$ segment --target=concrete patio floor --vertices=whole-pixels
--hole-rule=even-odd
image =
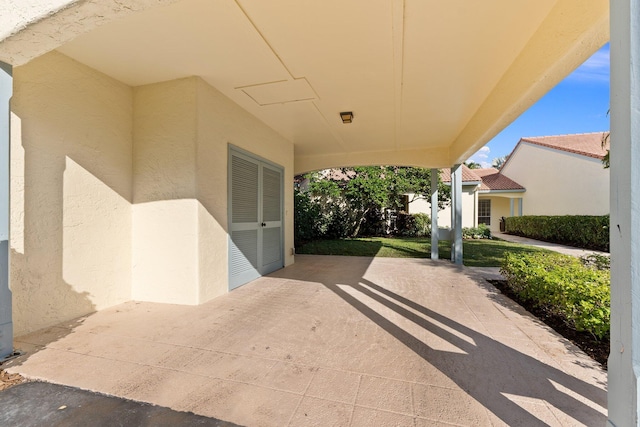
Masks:
[[[471,426],[604,425],[606,420],[606,373],[586,355],[505,297],[482,279],[482,271],[457,267],[445,261],[297,255],[295,264],[200,306],[130,302],[17,339],[15,345],[28,353],[10,363],[6,370],[32,378],[86,389],[251,426],[407,426],[460,425]]]

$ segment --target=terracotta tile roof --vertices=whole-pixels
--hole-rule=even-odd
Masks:
[[[481,169],[475,169],[473,170],[475,174],[479,176],[481,178],[488,175],[494,174],[499,172],[499,170],[495,168],[483,168]]]
[[[463,164],[462,167],[462,179],[463,183],[466,182],[481,182],[481,177],[475,173],[477,169],[472,170]],[[443,182],[451,182],[450,168],[440,169],[441,178]]]
[[[523,186],[512,180],[506,176],[501,174],[497,169],[491,168],[484,169],[477,169],[473,171],[482,178],[482,184],[479,190],[482,192],[497,191],[520,191],[525,190]]]
[[[521,138],[521,141],[582,155],[598,159],[602,159],[606,153],[606,149],[602,147],[603,136],[609,132],[596,132],[590,133],[550,136],[536,137],[527,137]]]

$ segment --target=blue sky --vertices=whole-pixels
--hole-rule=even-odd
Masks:
[[[469,159],[489,168],[494,158],[509,155],[521,137],[543,136],[595,132],[609,130],[609,118],[607,114],[609,107],[609,44],[607,44],[530,108]]]

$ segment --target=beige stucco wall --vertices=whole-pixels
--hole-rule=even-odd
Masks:
[[[133,279],[133,299],[186,304],[201,303],[228,292],[227,179],[227,163],[229,143],[285,167],[285,182],[293,182],[293,145],[199,78],[193,77],[134,88],[134,169],[133,248],[134,256]],[[285,248],[293,248],[293,192],[285,184]],[[292,264],[293,258],[289,249],[285,249],[286,264]]]
[[[93,0],[2,0],[0,4],[0,60],[17,66],[26,64],[30,60],[53,50],[82,34],[109,22],[143,10],[173,3],[181,0],[123,0],[115,1]]]
[[[513,198],[514,216],[520,216],[518,198],[523,197],[525,193],[503,193],[499,195],[491,195],[479,193],[479,200],[487,199],[491,200],[491,219],[490,230],[493,232],[499,232],[499,222],[501,217],[507,217],[511,216],[511,204],[510,200]],[[526,207],[523,202],[523,213],[526,212]]]
[[[601,160],[521,142],[501,172],[527,189],[523,195],[524,211],[525,215],[603,215],[609,213],[609,169],[603,169]]]
[[[173,81],[134,88],[133,116],[134,120],[133,177],[133,281],[132,296],[134,300],[188,304],[198,304],[198,241],[195,164],[196,154],[196,90],[193,78]]]
[[[130,88],[54,51],[14,70],[14,95],[12,100],[11,135],[11,277],[15,334],[21,334],[129,300],[131,285],[131,206],[132,92]]]
[[[196,166],[197,196],[200,206],[199,210],[200,278],[200,297],[202,302],[228,291],[227,233],[228,222],[227,213],[227,166],[229,143],[281,166],[284,168],[284,215],[283,219],[284,233],[285,265],[293,264],[294,260],[292,253],[293,243],[293,144],[237,105],[224,95],[201,79],[194,79],[197,90],[197,147]]]
[[[13,293],[15,334],[19,335],[132,299],[197,305],[228,291],[227,250],[227,158],[230,143],[284,167],[285,182],[293,182],[293,145],[197,77],[131,88],[55,51],[14,70],[14,95],[12,106],[11,284]],[[293,190],[285,184],[285,265],[293,264]]]
[[[477,215],[476,217],[477,208],[476,185],[470,186],[465,184],[462,188],[462,227],[475,227],[477,224]],[[431,216],[431,205],[429,200],[425,199],[417,199],[409,203],[409,213],[424,213]],[[443,209],[440,209],[438,213],[438,226],[451,228],[451,206],[450,204]],[[409,194],[409,200],[412,200],[413,194]]]

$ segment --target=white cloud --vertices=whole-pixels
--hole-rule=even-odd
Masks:
[[[475,153],[475,154],[468,159],[467,162],[474,162],[480,164],[484,168],[490,168],[492,163],[488,162],[490,152],[490,148],[488,146],[484,146]]]
[[[571,80],[583,82],[591,82],[608,83],[610,78],[610,65],[609,67],[610,54],[608,49],[602,49],[598,51],[573,72],[569,77]]]
[[[478,152],[474,155],[480,158],[488,158],[488,154],[490,153],[490,148],[487,146],[485,146],[478,150]]]

